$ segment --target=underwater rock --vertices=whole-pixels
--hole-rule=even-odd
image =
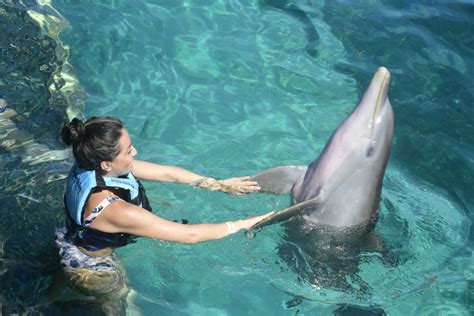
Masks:
[[[62,160],[66,160],[72,157],[71,151],[67,149],[61,150],[51,150],[48,146],[34,142],[34,136],[24,130],[20,130],[11,118],[18,114],[12,109],[7,109],[4,113],[0,115],[0,148],[7,151],[12,155],[20,156],[21,162],[31,165],[35,165],[44,162]]]
[[[22,156],[21,161],[33,165],[47,161],[68,159],[69,155],[62,150],[58,152],[56,148],[62,147],[58,141],[58,132],[65,119],[82,115],[85,98],[85,94],[82,90],[70,64],[67,60],[69,53],[68,47],[62,44],[58,37],[59,32],[64,29],[67,24],[66,20],[52,7],[48,1],[24,1],[20,2],[0,1],[0,27],[3,31],[0,35],[0,51],[2,58],[0,62],[0,91],[8,103],[8,111],[0,114],[0,148],[15,156]]]
[[[71,164],[71,154],[59,141],[59,131],[65,121],[74,117],[81,117],[86,97],[68,61],[69,49],[59,41],[58,35],[68,23],[51,5],[47,0],[36,1],[30,0],[16,1],[0,0],[0,94],[7,106],[0,115],[0,196],[2,221],[0,225],[0,284],[6,285],[16,284],[16,290],[12,291],[10,286],[0,286],[0,306],[2,310],[18,314],[27,313],[21,306],[30,305],[24,293],[31,293],[26,289],[37,289],[39,284],[46,284],[50,274],[57,268],[52,252],[56,253],[53,244],[53,228],[64,223],[62,202],[63,184]],[[3,249],[4,242],[16,240],[18,249],[28,249],[28,245],[34,245],[35,252],[24,251],[13,256]],[[19,273],[18,266],[24,267]]]

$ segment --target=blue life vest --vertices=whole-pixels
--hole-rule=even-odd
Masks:
[[[124,233],[108,233],[99,231],[89,227],[84,227],[84,213],[87,202],[91,194],[106,189],[113,189],[119,192],[118,196],[127,202],[131,203],[151,211],[151,209],[143,187],[139,181],[130,173],[125,176],[117,178],[107,177],[103,177],[93,170],[87,170],[80,168],[76,162],[70,171],[67,182],[67,186],[65,196],[65,204],[67,216],[67,224],[68,232],[76,245],[81,246],[88,250],[96,250],[111,247],[120,247],[134,241],[135,236]]]

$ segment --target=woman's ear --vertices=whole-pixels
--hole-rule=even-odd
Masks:
[[[112,162],[108,161],[102,161],[100,164],[101,169],[105,172],[107,173],[111,171],[112,169]]]

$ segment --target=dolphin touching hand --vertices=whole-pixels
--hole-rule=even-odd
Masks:
[[[386,68],[380,67],[374,75],[370,84],[361,100],[350,115],[344,120],[334,132],[319,157],[307,166],[283,166],[269,169],[258,174],[253,177],[263,192],[269,192],[279,194],[285,194],[291,192],[293,205],[266,218],[252,227],[249,231],[261,226],[284,220],[297,215],[308,225],[325,225],[344,228],[358,226],[375,220],[378,214],[383,178],[390,152],[394,125],[394,114],[387,95],[390,78],[390,73]]]
[[[361,253],[378,253],[383,255],[378,257],[385,263],[392,263],[385,249],[383,241],[373,229],[378,217],[382,183],[391,147],[394,124],[394,114],[387,96],[390,74],[386,68],[381,67],[375,73],[370,84],[361,100],[350,115],[342,122],[332,135],[319,157],[307,166],[282,166],[266,170],[253,177],[263,192],[282,194],[291,192],[292,206],[278,212],[254,225],[248,232],[251,236],[253,229],[274,223],[284,221],[285,234],[278,248],[278,254],[292,268],[297,271],[301,279],[309,282],[318,288],[335,288],[347,291],[352,290],[365,292],[369,287],[357,274]]]

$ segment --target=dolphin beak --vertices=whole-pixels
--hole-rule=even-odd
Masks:
[[[381,108],[385,102],[386,101],[389,82],[390,80],[390,73],[387,68],[383,67],[380,67],[374,76],[373,82],[375,79],[378,85],[379,85],[378,92],[376,100],[376,104],[374,110],[374,119],[378,113],[379,113]]]
[[[383,67],[379,67],[374,75],[370,85],[369,89],[373,94],[375,104],[373,104],[373,110],[371,122],[371,134],[372,134],[375,124],[382,110],[383,105],[386,103],[389,83],[390,81],[390,73],[387,68]]]

